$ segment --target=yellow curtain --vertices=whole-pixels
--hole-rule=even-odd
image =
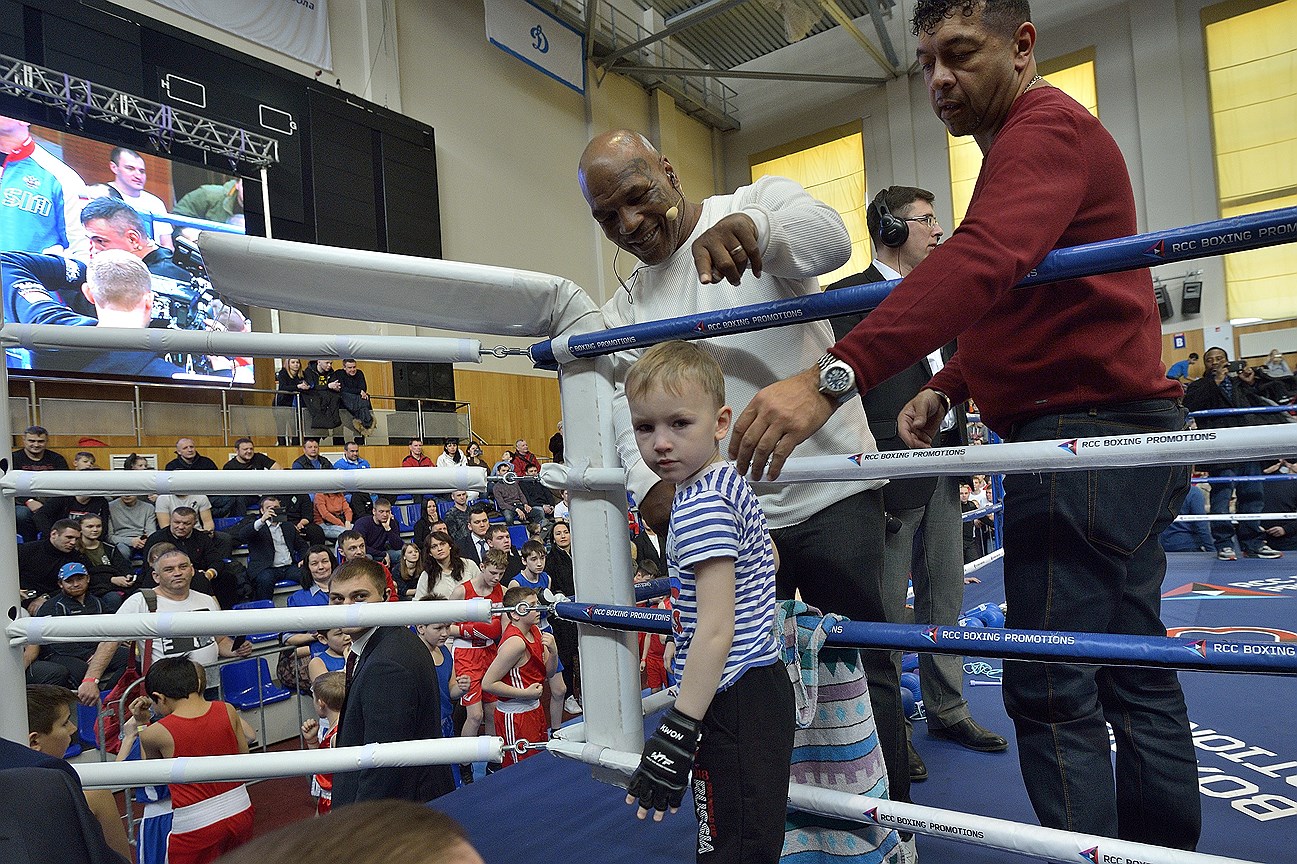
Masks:
[[[1284,1],[1206,24],[1205,35],[1220,210],[1222,218],[1297,205],[1297,38],[1297,0]],[[1284,319],[1297,316],[1297,251],[1291,246],[1280,246],[1225,256],[1227,308],[1230,318]]]
[[[865,214],[865,178],[862,134],[858,132],[790,154],[751,165],[751,176],[754,181],[764,175],[781,176],[797,181],[814,197],[835,208],[842,216],[852,240],[852,255],[847,264],[835,271],[820,277],[819,282],[823,286],[867,268],[872,259]]]
[[[948,149],[951,179],[951,196],[955,228],[959,225],[966,213],[982,162],[982,153],[971,136],[956,138],[948,134]],[[1093,116],[1098,117],[1097,95],[1094,60],[1087,60],[1042,75],[1052,85],[1061,89],[1088,109]]]

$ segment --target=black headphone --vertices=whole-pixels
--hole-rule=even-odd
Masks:
[[[869,210],[875,215],[878,226],[878,234],[880,242],[885,246],[891,248],[896,248],[904,245],[908,238],[909,232],[909,226],[907,222],[894,216],[887,206],[885,198],[890,187],[879,192],[869,206]]]

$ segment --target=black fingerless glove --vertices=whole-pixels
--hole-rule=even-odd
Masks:
[[[701,723],[673,708],[667,711],[656,731],[645,743],[640,764],[632,776],[628,789],[629,794],[638,799],[640,806],[648,810],[666,811],[680,806],[701,737]]]

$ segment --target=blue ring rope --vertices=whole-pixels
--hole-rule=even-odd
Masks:
[[[1025,287],[1079,277],[1142,268],[1297,241],[1297,207],[1290,207],[1051,251],[1016,287]],[[892,280],[694,315],[637,324],[572,336],[566,347],[575,357],[591,357],[645,347],[673,339],[690,340],[732,333],[756,331],[786,324],[818,320],[874,309],[900,281]],[[558,369],[551,339],[531,345],[528,351],[536,368]]]
[[[1206,639],[1200,640],[1166,637],[920,625],[909,625],[846,621],[831,628],[825,645],[836,647],[883,649],[1043,662],[1063,662],[1091,665],[1121,665],[1199,671],[1297,675],[1297,645],[1286,643],[1245,643]],[[664,610],[562,601],[554,606],[554,614],[566,620],[620,630],[670,633],[671,612]],[[799,616],[813,627],[819,618]]]

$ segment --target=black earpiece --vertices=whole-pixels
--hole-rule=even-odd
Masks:
[[[880,241],[885,247],[896,248],[904,245],[908,238],[909,226],[907,222],[894,216],[888,208],[885,199],[887,190],[883,189],[874,199],[870,205],[876,217],[879,228],[878,232]]]

